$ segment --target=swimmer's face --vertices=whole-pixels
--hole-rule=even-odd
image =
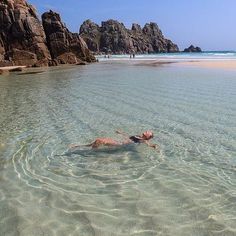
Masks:
[[[154,136],[153,132],[151,131],[145,131],[142,135],[142,136],[145,140],[149,140],[153,138]]]

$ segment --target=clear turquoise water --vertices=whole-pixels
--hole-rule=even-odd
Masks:
[[[44,73],[32,75],[12,75],[0,78],[0,235],[21,235],[25,236],[52,235],[89,235],[146,235],[174,235],[181,236],[236,235],[236,84],[235,71],[204,69],[169,65],[158,67],[122,62],[102,63],[81,67],[72,67],[48,69]],[[97,137],[106,136],[120,139],[115,133],[115,129],[122,129],[132,135],[151,128],[155,134],[154,142],[159,144],[162,149],[159,153],[143,145],[132,145],[120,148],[93,150],[78,150],[74,152],[67,152],[68,145],[72,143],[88,143]]]

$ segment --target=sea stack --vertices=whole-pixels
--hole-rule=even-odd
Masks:
[[[127,29],[124,24],[119,22],[115,20],[110,20],[102,22],[101,26],[98,25],[90,20],[86,20],[81,26],[80,31],[80,35],[86,42],[90,50],[96,53],[112,53],[116,54],[137,53],[151,53],[174,52],[179,52],[179,47],[170,40],[165,38],[157,24],[152,22],[146,25],[142,28],[137,24],[133,24],[131,29]]]
[[[202,52],[201,48],[200,47],[196,47],[192,45],[191,46],[185,49],[184,48],[184,52]]]

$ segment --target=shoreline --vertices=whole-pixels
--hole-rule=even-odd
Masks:
[[[15,71],[23,69],[27,67],[28,66],[7,66],[3,67],[0,67],[0,70],[11,71]]]
[[[108,64],[119,63],[129,64],[137,66],[147,66],[156,67],[160,66],[171,65],[181,67],[181,66],[188,67],[206,68],[217,69],[236,70],[236,59],[187,59],[171,58],[149,59],[151,58],[143,59],[115,59],[117,58],[109,60],[102,60],[98,62],[100,63]],[[25,75],[27,73],[27,69],[33,69],[26,66],[8,66],[4,67],[0,67],[0,75],[3,75],[8,74],[11,72],[22,72],[26,71]],[[74,66],[76,66],[71,64],[67,64],[65,65],[56,66],[53,68],[61,67]],[[31,73],[33,72],[29,72],[29,74]],[[40,72],[36,72],[34,73],[38,73]],[[42,72],[42,70],[39,71]],[[41,69],[43,68],[42,66]]]
[[[0,75],[9,74],[11,72],[19,72],[23,71],[26,67],[27,66],[7,66],[5,67],[0,67]]]
[[[48,69],[65,68],[69,68],[74,67],[83,66],[85,65],[71,64],[59,64],[61,65],[53,66],[49,67],[49,66],[36,67],[18,66],[12,66],[0,67],[0,76],[8,76],[10,73],[19,72],[18,75],[35,74],[39,74],[44,72],[48,70]]]

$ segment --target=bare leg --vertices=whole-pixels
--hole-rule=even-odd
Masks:
[[[118,146],[122,145],[122,144],[110,138],[98,138],[100,139],[96,139],[92,144],[91,146],[94,150],[95,149],[101,146]]]
[[[69,145],[69,148],[84,147],[89,147],[93,145],[94,143],[95,142],[92,143],[83,145],[79,144],[75,144]]]
[[[126,143],[120,143],[110,138],[99,138],[97,139],[93,142],[89,144],[85,145],[80,145],[78,144],[74,145],[70,145],[70,148],[81,147],[93,147],[91,148],[96,149],[100,147],[101,146],[119,146],[124,144],[128,144]]]

